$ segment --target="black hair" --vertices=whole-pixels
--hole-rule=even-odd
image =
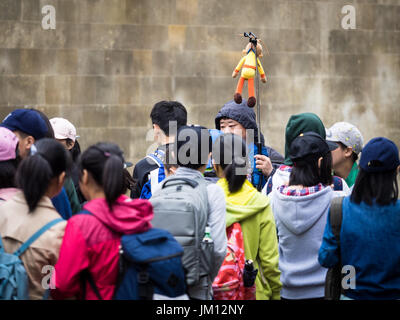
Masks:
[[[370,173],[360,168],[355,182],[351,196],[351,201],[358,204],[364,202],[368,205],[372,206],[374,201],[378,204],[382,206],[388,205],[392,203],[395,204],[398,198],[399,191],[397,179],[397,169],[386,172],[378,173]]]
[[[358,160],[358,156],[353,150],[352,155],[352,159],[353,163],[357,161]],[[341,142],[337,142],[342,150],[344,150],[348,148],[348,147]]]
[[[124,178],[124,187],[123,194],[125,194],[129,189],[130,191],[134,190],[137,184],[138,180],[133,178],[129,171],[126,169],[123,170]]]
[[[44,137],[45,138],[47,138],[54,139],[55,137],[53,128],[49,120],[49,119],[46,114],[39,110],[34,108],[29,109],[32,110],[38,113],[45,123],[47,128],[47,131]]]
[[[0,189],[5,188],[11,188],[16,187],[15,177],[18,165],[18,159],[10,159],[12,160],[2,161],[0,163]]]
[[[321,156],[312,155],[299,160],[293,161],[294,165],[291,172],[289,180],[289,185],[302,185],[305,187],[309,187],[314,186],[321,183],[327,186],[332,184],[332,159],[331,152],[327,152],[322,158],[320,169],[318,166],[318,160]]]
[[[165,150],[165,157],[163,162],[165,170],[169,173],[171,173],[171,168],[177,168],[179,167],[177,163],[176,157],[174,153],[174,145],[170,143],[171,144],[167,144]]]
[[[224,175],[228,183],[228,188],[230,193],[234,193],[240,190],[244,183],[247,177],[247,167],[246,144],[240,136],[231,133],[227,133],[219,136],[213,144],[212,155],[215,164],[220,166],[224,171]]]
[[[43,138],[36,142],[35,144],[37,151],[34,155],[30,156],[21,161],[16,173],[16,178],[17,186],[22,189],[25,198],[29,208],[29,213],[35,210],[39,202],[46,192],[52,179],[67,171],[70,164],[69,154],[60,143],[53,139],[47,138]]]
[[[91,146],[81,154],[79,162],[79,168],[82,175],[83,170],[87,170],[91,175],[97,184],[103,188],[107,203],[112,212],[112,206],[118,198],[118,197],[126,192],[125,176],[124,169],[124,162],[123,153],[119,146],[113,143],[106,143],[102,142]]]
[[[211,151],[212,147],[212,139],[208,129],[202,126],[183,126],[177,131],[177,135],[174,142],[174,150],[178,166],[186,167],[192,169],[197,170],[208,163],[208,156]]]
[[[71,154],[73,162],[77,162],[80,154],[81,154],[81,150],[80,145],[78,141],[79,140],[75,140],[75,142],[73,148],[70,150],[69,151]],[[70,144],[74,141],[71,139],[67,138],[67,144]]]
[[[186,126],[187,122],[187,111],[185,107],[179,102],[175,101],[160,101],[153,106],[150,116],[151,118],[152,124],[157,124],[160,128],[165,134],[166,136],[170,136],[169,127],[169,121],[177,121],[177,129],[183,126]]]

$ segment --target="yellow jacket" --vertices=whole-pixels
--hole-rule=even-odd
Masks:
[[[242,228],[245,254],[246,258],[254,260],[254,265],[259,271],[256,278],[256,300],[279,300],[282,286],[280,279],[280,272],[278,267],[279,259],[278,246],[275,221],[268,198],[257,191],[247,179],[241,189],[237,192],[232,194],[229,192],[227,179],[219,179],[217,183],[224,191],[226,198],[226,226],[228,227],[234,223],[239,222]]]
[[[242,67],[242,71],[241,76],[242,77],[246,79],[251,79],[255,77],[256,69],[255,59],[255,55],[254,51],[250,50],[250,51],[247,55],[243,57],[235,68],[236,72],[239,72]],[[258,71],[259,73],[261,78],[265,78],[265,73],[262,66],[260,61],[258,57],[257,59],[258,63]]]

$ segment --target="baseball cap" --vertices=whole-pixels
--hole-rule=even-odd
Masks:
[[[17,155],[16,152],[17,146],[19,141],[17,136],[10,130],[4,127],[0,127],[0,161],[5,161],[13,159],[15,159]]]
[[[385,172],[393,170],[400,165],[399,155],[399,151],[397,147],[394,142],[386,138],[382,137],[377,137],[370,140],[362,150],[362,153],[359,165],[363,170],[371,173],[376,172]]]
[[[361,133],[358,128],[351,124],[346,122],[337,122],[330,128],[326,130],[326,140],[331,141],[344,143],[343,144],[348,147],[351,147],[356,154],[358,154],[361,152],[363,145],[363,138]]]
[[[6,116],[0,126],[7,128],[12,131],[18,130],[32,136],[37,140],[45,137],[48,131],[45,121],[41,117],[36,111],[29,109],[16,109]]]
[[[56,117],[51,119],[50,118],[50,122],[54,131],[55,137],[57,139],[70,139],[75,142],[76,138],[80,136],[76,136],[76,129],[74,125],[69,121],[66,119],[58,117]]]
[[[305,158],[311,156],[323,156],[329,152],[338,148],[338,146],[336,143],[324,140],[320,135],[314,132],[305,132],[307,133],[302,133],[292,141],[289,153],[290,158],[293,162],[297,160]]]

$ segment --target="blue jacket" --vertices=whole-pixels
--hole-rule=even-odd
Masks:
[[[256,189],[261,178],[261,189],[263,188],[266,183],[268,177],[266,178],[259,169],[256,168],[256,159],[253,157],[258,154],[258,149],[256,144],[251,144],[253,145],[249,145],[249,159],[251,164],[252,174],[251,178],[251,182]],[[262,149],[262,154],[268,157],[269,155],[266,147],[263,144]]]
[[[350,201],[350,196],[343,199],[342,225],[340,235],[341,246],[340,251],[343,266],[348,265],[354,266],[356,274],[355,289],[349,289],[344,292],[346,296],[353,299],[400,299],[400,200],[394,205],[380,206],[376,204],[370,206],[364,203],[356,204]],[[339,252],[337,242],[332,232],[329,220],[330,212],[329,212],[322,242],[319,252],[319,263],[326,268],[332,267],[339,262]]]
[[[52,202],[54,206],[63,219],[68,220],[72,215],[72,211],[71,207],[65,188],[63,187],[60,193],[56,196],[51,199]]]

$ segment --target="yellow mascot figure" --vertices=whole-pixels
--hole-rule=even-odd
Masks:
[[[241,76],[238,83],[234,97],[234,101],[239,105],[242,101],[242,92],[245,79],[248,81],[248,98],[247,105],[252,108],[255,106],[256,102],[254,87],[254,78],[256,74],[256,56],[255,52],[257,52],[258,71],[262,82],[266,83],[266,77],[262,66],[259,59],[262,57],[262,48],[261,44],[257,43],[257,50],[255,50],[254,44],[248,42],[248,44],[243,52],[245,55],[240,61],[233,72],[232,77],[235,78],[238,74],[241,68],[242,69]]]

